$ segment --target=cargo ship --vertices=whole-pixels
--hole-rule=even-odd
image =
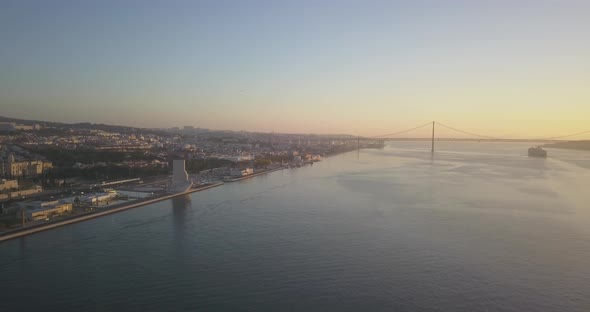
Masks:
[[[539,146],[535,147],[532,147],[528,149],[528,156],[531,157],[537,157],[546,158],[547,156],[547,152]]]

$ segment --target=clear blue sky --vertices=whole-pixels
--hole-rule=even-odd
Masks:
[[[191,125],[210,128],[286,132],[348,133],[370,135],[390,132],[434,120],[470,130],[498,136],[533,136],[556,135],[585,130],[590,124],[590,1],[516,1],[123,1],[14,1],[0,0],[0,115],[15,117],[70,122],[84,121],[152,127]]]

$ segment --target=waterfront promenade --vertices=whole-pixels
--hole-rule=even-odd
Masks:
[[[189,191],[173,194],[163,195],[147,199],[134,201],[129,203],[126,203],[121,206],[110,207],[105,210],[97,211],[81,215],[76,215],[46,223],[17,229],[5,232],[0,234],[0,242],[28,235],[62,226],[87,220],[119,212],[126,210],[140,207],[146,205],[180,196],[204,190],[223,185],[223,182],[213,184],[188,190]]]
[[[207,185],[202,187],[194,188],[181,193],[161,195],[156,197],[137,200],[132,202],[124,203],[107,208],[82,214],[75,215],[40,224],[37,224],[0,233],[0,242],[6,241],[12,239],[25,236],[74,223],[96,218],[107,215],[135,208],[162,201],[176,197],[204,190],[223,185],[223,181],[215,184]],[[225,182],[235,182],[289,168],[288,167],[280,167],[266,170],[238,178],[225,180]],[[325,156],[328,157],[335,156],[343,153],[350,152],[349,150]]]
[[[131,202],[125,203],[97,211],[71,216],[44,223],[16,229],[0,233],[0,242],[29,235],[59,227],[74,223],[96,218],[107,215],[135,208],[162,201],[176,197],[220,186],[224,184],[223,182],[217,183],[196,188],[191,189],[185,192],[162,195],[156,197],[137,200]],[[246,179],[284,169],[286,169],[283,167],[267,170],[231,180],[226,182],[234,182]]]
[[[223,182],[217,183],[196,188],[191,189],[185,192],[157,196],[152,198],[142,199],[96,211],[91,212],[67,217],[45,223],[35,225],[16,229],[0,233],[0,242],[52,229],[70,224],[92,219],[111,214],[135,208],[162,201],[176,197],[204,190],[220,186],[224,184]],[[246,179],[284,169],[286,169],[283,167],[267,170],[231,180],[225,182],[234,182]]]

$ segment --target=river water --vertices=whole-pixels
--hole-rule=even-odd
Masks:
[[[526,156],[527,143],[439,142],[437,153],[431,157],[429,142],[394,142],[380,150],[366,150],[338,155],[304,168],[284,170],[167,201],[1,243],[0,248],[0,311],[193,311],[197,310],[304,311],[590,311],[590,152],[550,149],[548,159],[531,159]]]

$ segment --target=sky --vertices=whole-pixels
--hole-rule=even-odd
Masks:
[[[244,1],[151,1],[147,0],[53,1],[0,0],[0,116],[64,122],[88,122],[147,127],[166,127],[190,125],[203,128],[273,132],[312,133],[344,133],[358,135],[379,135],[409,128],[434,120],[464,130],[492,136],[512,138],[543,138],[590,130],[590,1],[559,0],[431,1],[352,1],[348,0]],[[428,135],[428,129],[419,129],[414,136]]]

